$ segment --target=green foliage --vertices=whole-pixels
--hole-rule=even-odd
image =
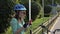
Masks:
[[[9,16],[11,12],[11,11],[13,8],[14,3],[13,2],[12,0],[0,0],[0,33],[5,32],[6,29],[7,31],[7,29],[10,25],[9,21],[11,20],[9,18],[11,17]]]
[[[44,15],[45,17],[49,17],[52,7],[49,6],[45,6],[44,9]]]
[[[33,1],[31,6],[31,10],[32,14],[31,12],[32,15],[32,19],[35,20],[37,16],[40,12],[40,8],[41,9],[39,5],[35,2]]]
[[[30,30],[31,28],[33,32],[37,27],[38,29],[39,25],[47,21],[50,17],[45,17],[43,18],[37,19],[34,21],[32,23],[31,27],[28,28],[29,30],[27,30],[26,34],[27,34],[31,33],[29,32]]]
[[[57,3],[60,4],[60,0],[54,0],[56,4]]]

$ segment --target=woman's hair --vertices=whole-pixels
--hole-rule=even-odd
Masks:
[[[12,15],[16,14],[16,12],[15,11],[12,11],[10,12],[10,16],[12,18],[15,17],[15,16]],[[12,16],[13,16],[13,17]]]
[[[16,11],[15,10],[16,14],[15,18],[18,19],[19,17],[19,11]],[[21,18],[20,17],[20,19],[21,19]]]
[[[11,14],[12,15],[16,14],[16,12],[14,11],[12,11]]]
[[[10,21],[12,18],[16,16],[13,16],[15,14],[17,13],[15,11],[12,11],[9,13],[9,17],[8,20]],[[13,17],[12,17],[13,16]]]

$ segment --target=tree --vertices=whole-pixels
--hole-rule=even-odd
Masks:
[[[44,15],[45,17],[49,17],[52,7],[49,6],[45,6],[44,9]]]
[[[31,9],[32,15],[33,22],[35,20],[37,16],[40,12],[41,7],[36,3],[38,2],[32,1]]]
[[[10,17],[9,16],[11,12],[11,11],[13,8],[14,4],[12,0],[0,0],[0,33],[5,32],[5,30],[8,30],[6,29],[10,26],[9,19]]]

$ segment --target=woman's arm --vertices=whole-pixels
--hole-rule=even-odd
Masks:
[[[24,29],[26,28],[28,24],[25,23],[22,28],[21,26],[16,32],[16,34],[19,34],[22,30],[26,30]]]
[[[22,27],[21,28],[17,30],[15,34],[19,34],[19,33],[26,28]]]
[[[28,26],[25,24],[24,23],[23,27],[19,27],[21,28],[17,29],[17,24],[18,23],[16,19],[12,19],[14,20],[11,20],[11,24],[13,31],[14,34],[18,34]]]
[[[20,27],[18,30],[17,26],[18,22],[14,17],[10,22],[10,24],[12,28],[13,34],[19,34],[24,28],[25,27]]]

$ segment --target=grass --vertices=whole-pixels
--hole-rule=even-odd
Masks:
[[[32,23],[32,29],[34,30],[41,24],[48,20],[48,17],[43,17],[45,18],[37,19]]]
[[[12,34],[12,28],[10,27],[6,29],[8,30],[4,33],[7,34]]]
[[[38,19],[38,17],[33,23],[32,21],[32,25],[28,28],[27,27],[27,32],[26,30],[25,34],[29,34],[29,30],[32,29],[33,32],[39,25],[43,23],[49,19],[49,17],[45,17],[43,18]],[[12,30],[10,26],[8,29],[7,27],[7,31],[3,34],[12,34]]]
[[[49,19],[49,17],[45,17],[43,18],[37,19],[33,22],[32,23],[32,24],[29,28],[29,30],[27,30],[26,34],[28,34],[30,29],[32,29],[33,32],[39,25],[43,23]]]

